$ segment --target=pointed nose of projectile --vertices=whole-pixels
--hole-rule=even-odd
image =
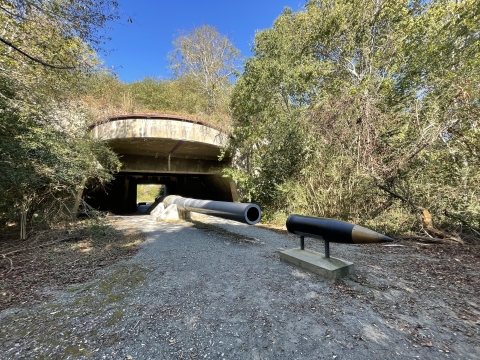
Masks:
[[[389,237],[384,235],[376,232],[372,230],[356,225],[352,230],[352,239],[353,243],[362,244],[368,243],[391,242],[394,240]]]
[[[391,238],[385,235],[381,234],[379,234],[380,238],[380,242],[392,242],[395,241]]]

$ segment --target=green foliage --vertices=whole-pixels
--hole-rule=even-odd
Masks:
[[[104,32],[106,22],[118,19],[118,2],[110,0],[82,0],[70,1],[26,0],[0,0],[0,22],[4,25],[2,34],[0,38],[3,54],[8,57],[14,62],[28,62],[32,65],[39,64],[47,68],[68,69],[87,68],[93,66],[91,52],[101,50],[106,38]]]
[[[113,76],[105,73],[99,73],[93,78],[88,86],[89,91],[82,96],[82,100],[88,105],[95,119],[103,119],[113,115],[129,113],[160,113],[181,115],[192,118],[198,118],[211,123],[228,131],[231,129],[231,118],[227,108],[217,108],[216,112],[208,114],[208,99],[203,92],[199,91],[193,78],[185,76],[175,79],[163,79],[152,77],[146,77],[142,80],[129,83],[123,83]]]
[[[0,1],[0,22],[5,25],[0,40],[0,190],[0,221],[1,227],[7,222],[21,223],[21,239],[27,238],[27,225],[37,224],[48,225],[56,223],[60,219],[71,219],[71,212],[75,210],[75,202],[86,181],[107,182],[120,165],[114,153],[102,144],[94,141],[88,136],[87,125],[90,121],[86,108],[78,99],[86,90],[92,76],[97,70],[98,61],[93,49],[99,47],[104,40],[101,31],[106,21],[116,18],[115,1],[62,1],[23,0],[19,1]]]
[[[166,111],[177,113],[198,114],[207,111],[207,99],[196,88],[195,80],[187,76],[185,76],[175,80],[171,79],[165,80],[145,77],[142,81],[136,81],[126,86],[137,106],[153,111]]]
[[[54,122],[58,121],[51,112],[42,112],[40,108],[35,114],[29,109],[16,109],[11,107],[5,99],[0,100],[0,111],[3,115],[0,136],[0,160],[2,171],[0,175],[0,191],[3,195],[0,201],[0,219],[4,221],[16,219],[22,213],[28,220],[35,213],[46,222],[56,221],[60,218],[69,218],[75,198],[87,179],[105,182],[111,179],[110,172],[119,168],[118,159],[112,151],[90,138],[85,128],[63,128]],[[77,110],[68,115],[78,118],[80,114]],[[9,93],[4,84],[3,94]],[[13,101],[16,96],[10,91]]]
[[[113,228],[104,218],[100,217],[95,217],[87,219],[83,222],[86,232],[92,239],[95,243],[95,241],[101,241],[103,237],[110,237],[116,235],[118,235],[118,231]]]
[[[479,145],[480,49],[480,6],[473,0],[458,1],[442,0],[416,2],[400,1],[341,0],[337,1],[310,0],[303,11],[295,13],[288,9],[275,21],[273,28],[256,33],[253,57],[246,62],[244,72],[237,82],[232,97],[237,152],[248,154],[248,162],[237,161],[238,168],[229,171],[243,186],[245,197],[260,202],[272,213],[298,212],[313,215],[339,218],[370,225],[391,233],[420,229],[422,224],[420,215],[424,207],[434,215],[435,226],[456,231],[477,231],[480,224],[479,199],[477,194],[479,169],[478,154]],[[296,141],[284,141],[294,130]]]
[[[150,184],[146,185],[137,185],[137,202],[153,202],[157,196],[161,195],[163,192],[164,186],[162,185],[153,185]]]
[[[87,94],[83,94],[82,98],[93,111],[95,119],[104,118],[121,113],[147,113],[151,112],[177,114],[192,117],[199,117],[227,130],[231,127],[231,116],[229,106],[229,99],[240,53],[231,43],[229,39],[210,26],[204,26],[194,29],[188,33],[180,33],[175,39],[173,44],[175,49],[170,55],[173,73],[173,78],[165,78],[149,77],[130,83],[123,83],[117,78],[108,73],[98,72],[89,79]]]
[[[207,102],[205,110],[206,114],[212,114],[220,112],[225,113],[228,111],[228,104],[231,88],[231,78],[235,75],[237,66],[240,59],[240,51],[236,49],[227,37],[221,34],[213,27],[205,25],[186,33],[181,33],[173,40],[174,50],[170,55],[171,64],[175,77],[178,79],[186,78],[197,92],[203,95]]]

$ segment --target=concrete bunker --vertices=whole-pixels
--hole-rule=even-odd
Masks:
[[[228,145],[230,139],[229,135],[198,120],[166,114],[127,114],[109,118],[93,125],[91,131],[92,137],[106,142],[120,157],[122,164],[121,171],[115,175],[115,179],[103,188],[87,188],[83,196],[87,203],[97,209],[118,214],[135,212],[137,205],[137,184],[164,184],[168,194],[201,199],[223,201],[237,201],[236,190],[234,182],[223,177],[223,169],[230,164],[231,159],[228,153],[224,153],[220,160],[220,156]]]

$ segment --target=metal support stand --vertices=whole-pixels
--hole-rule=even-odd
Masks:
[[[330,258],[329,243],[329,241],[324,240],[325,250],[325,258]]]
[[[329,241],[324,240],[325,252],[325,258],[330,258],[330,252],[329,245]],[[300,248],[301,250],[305,250],[305,243],[304,236],[300,236]]]

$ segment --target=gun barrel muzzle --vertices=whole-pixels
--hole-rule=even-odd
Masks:
[[[241,203],[194,199],[173,195],[169,195],[164,200],[165,207],[174,204],[182,210],[200,213],[236,221],[248,224],[253,225],[259,222],[261,218],[261,210],[258,205],[251,203]]]

